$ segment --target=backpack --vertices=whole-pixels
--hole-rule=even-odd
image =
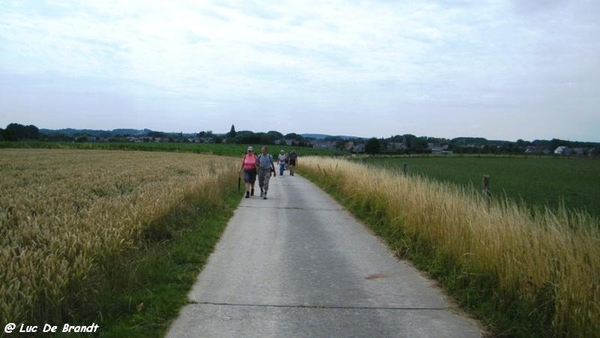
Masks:
[[[270,161],[270,171],[273,172],[274,172],[273,160],[273,156],[269,154],[268,154]],[[260,160],[263,155],[262,153],[258,155],[257,160],[257,166],[260,167]]]

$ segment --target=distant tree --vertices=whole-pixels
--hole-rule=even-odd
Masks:
[[[0,141],[4,141],[5,140],[4,137],[4,129],[0,128]]]
[[[261,142],[261,136],[250,131],[241,131],[237,133],[236,142],[239,144],[257,144]]]
[[[255,134],[259,137],[259,141],[255,143],[259,143],[265,145],[269,145],[274,144],[274,138],[273,134],[263,133],[259,133]]]
[[[416,137],[412,139],[411,149],[416,151],[417,152],[421,152],[427,149],[428,147],[427,137]]]
[[[400,143],[404,141],[404,136],[400,135],[396,135],[391,137],[390,136],[389,142]]]
[[[367,154],[374,155],[380,153],[381,149],[381,143],[379,139],[373,137],[366,142],[365,147],[365,151]]]
[[[304,138],[300,135],[295,133],[289,133],[285,135],[285,139],[295,140],[298,141],[302,141],[303,139]]]
[[[552,139],[550,142],[550,150],[553,151],[558,147],[560,146],[564,146],[571,147],[571,143],[572,142],[558,139]]]
[[[340,136],[328,136],[324,138],[324,140],[330,142],[334,142],[342,140],[343,141],[344,139]]]
[[[49,134],[45,134],[46,138],[51,141],[69,142],[73,142],[74,140],[75,139],[71,136],[60,132],[54,132]]]
[[[148,138],[149,137],[156,138],[163,138],[167,137],[167,134],[163,132],[153,131],[151,131],[147,133]]]
[[[284,138],[283,134],[277,131],[270,131],[266,133],[271,139],[272,142],[276,142],[275,141],[284,139]]]
[[[14,123],[10,123],[6,128],[5,134],[5,138],[9,140],[17,140],[26,139],[33,140],[40,139],[41,135],[39,130],[36,126],[32,125],[25,126],[20,124]],[[7,132],[9,133],[9,137],[6,137]]]
[[[200,138],[214,138],[215,136],[212,131],[200,131],[196,136]]]
[[[389,146],[389,142],[388,141],[384,139],[380,139],[380,151],[383,152],[387,150]]]
[[[232,124],[230,131],[226,136],[227,136],[227,138],[231,139],[235,139],[237,135],[234,125]]]
[[[531,145],[531,142],[527,141],[522,140],[524,139],[519,139],[516,144],[518,145],[516,146],[523,148]]]

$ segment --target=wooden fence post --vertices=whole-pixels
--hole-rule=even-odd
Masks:
[[[407,163],[403,163],[403,170],[404,176],[407,176],[408,174],[408,167]]]
[[[482,193],[486,202],[488,209],[488,211],[491,205],[491,192],[489,188],[490,183],[490,179],[489,175],[483,175],[482,184]]]

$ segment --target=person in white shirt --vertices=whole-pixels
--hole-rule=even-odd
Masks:
[[[283,176],[283,173],[285,169],[285,166],[287,157],[284,151],[285,150],[281,150],[280,154],[279,154],[277,162],[279,166],[280,170],[280,176]]]

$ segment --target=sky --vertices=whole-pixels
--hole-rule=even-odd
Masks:
[[[471,136],[510,141],[560,138],[568,140],[600,142],[600,0],[509,0],[291,1],[103,0],[92,1],[58,0],[3,0],[0,9],[0,129],[12,122],[51,129],[70,128],[104,129],[128,128],[187,133],[203,131],[228,132],[233,124],[237,131],[300,133],[384,137],[407,134],[447,138]]]

